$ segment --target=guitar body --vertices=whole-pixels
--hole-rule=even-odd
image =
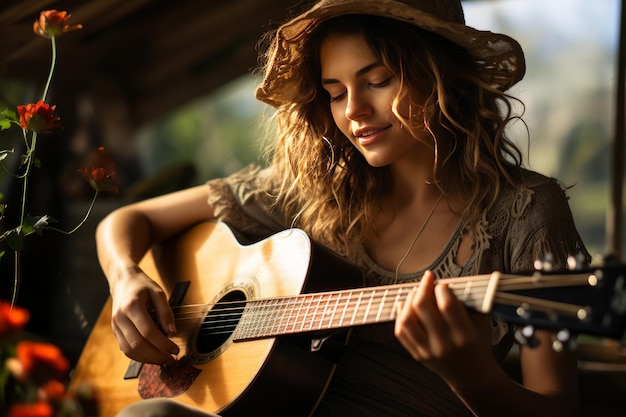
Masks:
[[[333,352],[311,352],[311,333],[235,342],[227,334],[217,339],[201,340],[199,333],[215,303],[233,299],[237,301],[281,297],[322,290],[350,288],[362,285],[360,272],[314,244],[302,231],[295,229],[284,231],[251,245],[241,245],[226,225],[219,222],[206,222],[193,227],[176,238],[151,250],[140,264],[144,271],[162,286],[168,294],[177,294],[181,298],[173,306],[180,304],[194,312],[191,321],[177,323],[178,333],[174,339],[180,346],[179,366],[164,368],[153,365],[142,365],[129,360],[120,350],[111,328],[111,298],[107,301],[84,348],[70,382],[70,389],[76,389],[84,385],[91,387],[100,400],[100,417],[112,417],[129,404],[151,397],[167,397],[185,404],[225,416],[270,414],[275,415],[306,416],[313,411],[324,392],[334,369]],[[267,401],[270,393],[279,401]],[[136,375],[124,377],[134,370]]]
[[[127,405],[149,398],[167,398],[226,417],[239,417],[248,415],[307,416],[313,413],[331,378],[335,362],[345,343],[337,336],[350,327],[394,320],[399,307],[418,283],[411,282],[377,287],[364,287],[360,271],[310,240],[303,231],[296,229],[285,230],[252,245],[241,245],[225,224],[215,220],[194,226],[177,237],[152,249],[139,265],[167,291],[176,318],[178,334],[172,339],[182,348],[177,364],[166,368],[131,361],[120,351],[111,327],[111,299],[107,302],[86,344],[70,382],[70,389],[78,389],[83,385],[91,387],[100,400],[99,417],[113,417]],[[610,265],[604,268],[571,271],[561,274],[506,275],[496,271],[489,274],[443,279],[458,298],[468,306],[486,313],[491,312],[512,323],[617,338],[621,338],[626,326],[626,270],[623,265]]]

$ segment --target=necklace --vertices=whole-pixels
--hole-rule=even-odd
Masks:
[[[408,256],[415,244],[417,240],[424,230],[433,215],[436,208],[439,204],[444,194],[440,194],[440,195],[427,216],[424,222],[421,226],[412,240],[408,248],[403,256],[398,263],[395,270],[395,276],[397,281],[400,265],[401,266]]]

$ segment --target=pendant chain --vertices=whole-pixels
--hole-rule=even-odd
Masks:
[[[409,255],[417,240],[422,233],[429,222],[441,200],[444,194],[441,194],[438,199],[433,206],[429,213],[424,222],[412,240],[408,248],[403,256],[398,263],[395,270],[395,276],[397,281],[399,268]]]

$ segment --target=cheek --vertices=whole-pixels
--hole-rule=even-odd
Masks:
[[[352,139],[352,135],[350,129],[350,121],[345,117],[345,113],[344,109],[339,106],[331,106],[331,112],[334,122],[337,127],[348,139]]]

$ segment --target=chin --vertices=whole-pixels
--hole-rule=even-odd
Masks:
[[[389,161],[383,160],[378,159],[380,158],[366,158],[366,160],[370,166],[377,168],[381,168],[386,166],[389,165]]]

